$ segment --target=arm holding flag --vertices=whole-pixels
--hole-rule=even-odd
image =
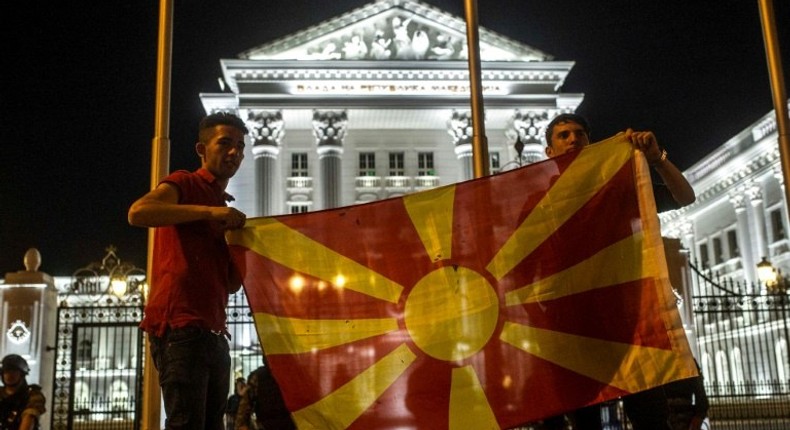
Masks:
[[[626,131],[626,135],[635,147],[643,152],[650,166],[654,168],[659,175],[679,206],[685,206],[694,202],[696,198],[694,190],[683,175],[681,171],[668,159],[666,150],[660,147],[654,134],[649,131],[634,131],[630,128]]]
[[[246,218],[243,213],[236,209],[231,207],[193,205],[179,204],[179,191],[175,185],[166,182],[161,184],[156,188],[143,196],[133,203],[128,214],[129,223],[136,226],[147,227],[158,227],[202,220],[215,221],[229,229],[238,228],[243,226]]]

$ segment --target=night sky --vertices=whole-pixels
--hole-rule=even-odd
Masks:
[[[102,257],[108,244],[116,245],[121,260],[145,266],[146,230],[128,226],[125,216],[130,203],[149,189],[151,148],[154,126],[158,1],[43,2],[7,2],[3,7],[4,63],[0,88],[2,163],[0,170],[0,273],[22,270],[22,254],[32,246],[42,251],[42,271],[63,277]],[[697,1],[614,0],[605,2],[509,0],[478,0],[479,25],[552,55],[555,60],[577,62],[561,91],[586,94],[579,111],[591,120],[593,140],[600,140],[628,127],[653,130],[682,170],[773,109],[759,18],[758,2],[741,0]],[[198,121],[204,115],[198,93],[219,92],[220,58],[235,58],[237,54],[369,3],[362,0],[290,0],[285,2],[241,0],[175,1],[173,36],[171,112],[171,169],[194,169],[199,165],[193,149]],[[774,1],[786,76],[790,71],[790,1]],[[463,18],[463,0],[425,0],[429,4]]]

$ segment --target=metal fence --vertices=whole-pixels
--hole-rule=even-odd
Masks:
[[[103,300],[89,302],[80,306],[73,306],[65,299],[58,308],[54,388],[52,393],[51,426],[52,430],[71,429],[140,429],[143,358],[143,338],[138,326],[142,316],[142,309],[138,295],[126,301],[107,297]]]
[[[694,287],[692,297],[692,310],[698,356],[711,406],[709,413],[712,429],[790,429],[790,354],[788,348],[790,337],[790,301],[785,288],[786,283],[783,279],[771,286],[734,281],[714,276],[708,271],[699,270],[696,265],[690,264]]]
[[[741,283],[715,277],[689,263],[692,292],[690,296],[694,333],[693,337],[711,406],[709,413],[711,429],[776,430],[790,428],[790,301],[785,286],[790,284],[784,280],[770,287]],[[140,428],[144,342],[138,326],[143,315],[140,295],[131,295],[121,299],[105,295],[86,302],[64,299],[58,309],[54,391],[52,395],[52,429],[111,429],[136,430]],[[230,297],[227,309],[233,377],[245,377],[262,364],[262,355],[252,315],[242,291]],[[605,429],[630,429],[619,402],[612,402],[603,407],[602,418]]]

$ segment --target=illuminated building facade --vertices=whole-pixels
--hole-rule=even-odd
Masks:
[[[472,178],[472,133],[465,21],[423,3],[405,0],[380,0],[299,32],[241,53],[239,59],[221,59],[224,81],[231,92],[200,95],[206,112],[234,111],[249,123],[253,141],[244,165],[227,189],[238,200],[233,204],[250,216],[303,212],[367,202],[392,197]],[[485,123],[492,172],[543,159],[542,127],[558,113],[574,111],[584,98],[579,94],[563,94],[559,90],[574,63],[551,61],[551,56],[485,29],[480,28],[481,79],[486,108]]]

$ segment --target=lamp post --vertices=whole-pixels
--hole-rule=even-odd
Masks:
[[[766,257],[762,257],[761,261],[757,265],[757,273],[759,281],[764,284],[767,290],[772,293],[780,291],[783,287],[783,283],[778,270],[770,263]]]

